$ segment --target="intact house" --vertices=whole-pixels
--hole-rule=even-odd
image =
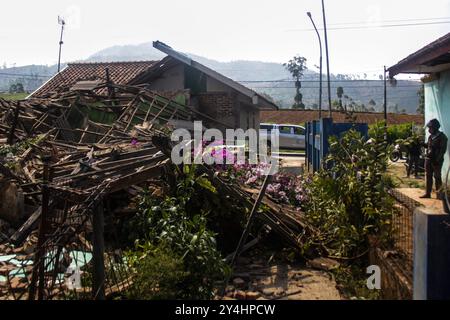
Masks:
[[[203,123],[207,127],[213,127],[222,130],[226,128],[240,128],[246,130],[250,128],[259,129],[260,117],[260,110],[277,110],[278,108],[274,103],[263,96],[182,54],[161,42],[156,41],[153,46],[168,55],[159,61],[121,62],[95,63],[69,63],[69,65],[29,96],[33,98],[50,96],[56,92],[71,90],[95,90],[97,84],[108,81],[118,85],[139,86],[156,92],[180,103],[189,105],[206,115],[215,120],[215,123]],[[107,89],[103,87],[95,92],[107,96]]]
[[[421,79],[424,84],[425,106],[425,123],[435,118],[439,120],[441,124],[441,130],[450,138],[450,32],[444,36],[429,44],[416,52],[415,52],[388,69],[391,78],[400,73],[427,74]],[[445,158],[442,174],[444,178],[447,173],[450,163],[449,155],[450,151],[450,145]]]

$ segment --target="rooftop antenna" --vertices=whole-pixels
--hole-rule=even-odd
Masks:
[[[61,54],[63,42],[63,36],[65,24],[65,19],[59,16],[58,17],[58,24],[62,25],[61,26],[61,30],[59,46],[59,50],[58,65],[58,73],[60,72],[61,60]]]

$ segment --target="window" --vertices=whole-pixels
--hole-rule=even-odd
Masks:
[[[268,132],[272,131],[273,127],[272,125],[260,125],[260,129],[265,130],[269,131]]]
[[[292,133],[291,130],[292,127],[288,126],[280,126],[279,128],[279,132],[282,134],[290,134]]]
[[[297,135],[305,135],[305,129],[304,129],[300,127],[294,127],[294,134]]]

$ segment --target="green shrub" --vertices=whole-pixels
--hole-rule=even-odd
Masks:
[[[155,199],[148,195],[142,195],[140,203],[140,212],[130,223],[130,229],[134,229],[134,235],[138,237],[136,241],[137,250],[134,254],[135,257],[129,261],[140,261],[141,257],[145,257],[145,264],[137,269],[135,264],[131,264],[136,268],[137,277],[142,282],[149,282],[145,287],[151,288],[155,286],[155,282],[150,281],[151,275],[155,272],[150,264],[156,260],[155,252],[163,257],[165,262],[175,270],[174,278],[169,278],[169,284],[164,292],[167,296],[169,290],[178,299],[209,299],[213,297],[214,283],[223,279],[229,272],[228,266],[223,260],[221,254],[217,249],[215,234],[207,228],[208,221],[207,216],[208,212],[196,211],[190,207],[190,201],[198,187],[214,192],[214,188],[204,176],[196,176],[194,167],[185,168],[184,175],[179,179],[176,196],[167,197],[163,200]],[[150,290],[143,293],[147,297],[151,297],[154,292]],[[162,277],[155,274],[155,281]],[[163,246],[166,250],[154,250]],[[154,296],[159,299],[159,294]],[[129,253],[133,257],[133,252]]]
[[[171,249],[166,246],[162,245],[156,247],[147,242],[138,246],[137,250],[128,256],[129,260],[130,266],[135,272],[135,277],[133,277],[133,285],[127,293],[127,298],[135,300],[171,300],[179,298],[183,289],[180,286],[188,274],[184,269],[182,258],[173,253]]]
[[[394,125],[389,125],[387,129],[387,140],[388,144],[394,144],[398,140],[402,140],[406,139],[412,135],[414,123],[406,123],[402,124]],[[369,136],[372,137],[377,134],[376,132],[380,127],[384,127],[384,121],[380,121],[370,126],[369,127]]]
[[[357,132],[353,130],[349,131],[339,139],[335,137],[330,139],[330,154],[326,160],[326,169],[314,175],[310,184],[308,197],[310,200],[305,207],[306,217],[312,225],[318,229],[318,233],[311,239],[309,245],[318,244],[325,250],[325,254],[338,257],[358,257],[369,249],[368,235],[376,235],[380,237],[388,237],[390,221],[393,208],[393,202],[387,191],[392,185],[391,179],[385,174],[387,166],[389,150],[387,150],[383,141],[384,133],[384,127],[379,125],[373,128],[371,140],[367,141]]]

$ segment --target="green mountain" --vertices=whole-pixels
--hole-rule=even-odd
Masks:
[[[282,64],[269,62],[239,60],[228,62],[221,62],[191,54],[187,54],[194,59],[234,80],[239,81],[258,92],[269,95],[281,108],[290,108],[293,103],[295,93],[294,82]],[[332,100],[337,100],[336,89],[341,86],[344,90],[343,104],[358,104],[378,111],[382,110],[384,96],[383,81],[362,79],[356,75],[339,75],[331,75],[331,94]],[[21,82],[26,90],[32,92],[56,72],[56,66],[24,66],[22,67],[0,69],[0,91],[7,91],[12,83]],[[113,46],[100,51],[82,61],[93,62],[118,61],[157,60],[163,58],[164,54],[154,48],[150,42],[138,45]],[[416,81],[398,80],[395,86],[389,84],[387,89],[388,105],[390,111],[397,112],[416,113],[419,101],[417,93],[422,83]],[[303,103],[309,108],[317,107],[319,90],[319,73],[307,69],[302,80]],[[323,80],[323,108],[327,108],[328,93],[324,75]]]

